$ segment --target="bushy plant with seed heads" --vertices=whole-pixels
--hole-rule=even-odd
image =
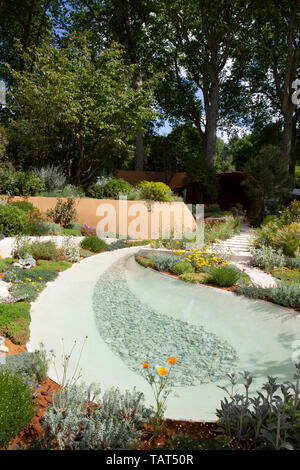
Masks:
[[[140,436],[139,426],[150,419],[152,410],[145,407],[143,403],[143,394],[135,390],[131,392],[127,391],[123,394],[115,387],[102,394],[98,385],[92,384],[87,388],[84,384],[78,385],[73,384],[62,389],[57,395],[53,394],[52,404],[45,412],[42,423],[44,434],[41,444],[43,448],[58,448],[62,450],[96,450],[129,449],[135,446]]]

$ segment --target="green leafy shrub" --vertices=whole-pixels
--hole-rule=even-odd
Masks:
[[[17,262],[17,260],[12,258],[7,258],[1,259],[0,257],[0,273],[4,272],[5,271],[9,268],[9,266],[15,262]]]
[[[36,260],[40,259],[47,260],[56,261],[60,258],[59,257],[58,251],[54,242],[52,241],[45,241],[41,242],[37,241],[33,241],[29,246],[29,252]]]
[[[190,263],[182,261],[178,263],[171,267],[171,272],[174,274],[179,276],[185,273],[190,273],[194,272],[194,268],[193,267]]]
[[[282,207],[280,213],[280,223],[283,225],[289,225],[296,222],[300,222],[300,202],[295,199],[291,203],[288,207]]]
[[[7,271],[4,276],[3,279],[8,282],[19,282],[23,281],[30,282],[42,282],[47,283],[45,282],[53,281],[58,275],[56,270],[47,269],[43,268],[33,268],[24,270],[17,267],[13,267]]]
[[[299,429],[297,425],[297,409],[299,393],[300,363],[295,363],[297,371],[294,377],[296,385],[290,382],[278,384],[275,377],[269,376],[268,380],[256,394],[249,396],[249,391],[253,378],[248,370],[241,373],[229,372],[227,375],[231,383],[230,387],[218,386],[229,395],[229,400],[225,397],[221,402],[221,408],[216,410],[218,421],[220,437],[216,439],[226,445],[231,444],[231,448],[246,450],[278,450],[299,448]],[[243,384],[239,383],[239,376],[243,377]],[[242,384],[245,392],[240,391]]]
[[[16,179],[16,183],[15,194],[25,196],[33,196],[41,194],[47,189],[42,179],[40,178],[32,171],[29,172],[17,171],[15,175]]]
[[[121,240],[119,240],[110,244],[107,244],[106,250],[109,251],[113,251],[119,249],[128,248],[128,244]]]
[[[144,267],[152,267],[154,266],[152,260],[146,257],[140,256],[136,256],[135,259],[137,262],[139,264]]]
[[[87,237],[82,241],[80,245],[82,249],[83,248],[86,249],[92,252],[97,252],[97,253],[107,249],[107,246],[104,240],[98,238],[97,236],[92,235]]]
[[[61,193],[61,197],[68,197],[66,198],[73,197],[84,197],[85,195],[85,194],[82,188],[69,184],[62,189]]]
[[[73,263],[74,262],[78,262],[80,259],[80,247],[79,247],[71,236],[69,236],[63,241],[62,248],[62,254],[63,254],[66,261],[69,262]]]
[[[34,211],[34,207],[33,204],[32,204],[27,201],[14,201],[9,204],[12,206],[17,207],[22,210],[26,213],[28,212],[32,212]]]
[[[287,260],[287,265],[291,267],[292,268],[300,268],[300,257],[294,257],[296,258],[291,258]]]
[[[61,450],[98,450],[131,449],[136,446],[141,435],[140,427],[144,423],[148,422],[152,414],[152,410],[145,407],[143,395],[135,390],[121,394],[119,390],[113,388],[108,390],[101,395],[100,389],[94,383],[87,389],[83,383],[81,386],[71,385],[64,388],[53,398],[53,404],[48,407],[44,415],[43,422],[44,435],[43,448],[53,448],[57,447]],[[92,402],[99,404],[88,410],[86,404]]]
[[[28,237],[18,235],[20,236],[16,236],[12,247],[12,256],[15,258],[23,258],[27,255],[25,254],[30,254],[30,241]]]
[[[87,188],[86,193],[87,197],[98,199],[102,199],[105,198],[105,187],[100,185],[94,184],[92,185],[91,185]]]
[[[235,269],[230,266],[223,266],[215,268],[212,272],[211,282],[217,286],[224,287],[230,287],[236,284],[240,276],[240,273]]]
[[[138,183],[137,187],[140,191],[140,195],[141,199],[155,201],[168,202],[172,202],[172,193],[171,188],[167,185],[161,182],[156,182],[142,181]]]
[[[166,254],[156,254],[149,256],[149,257],[156,269],[160,271],[167,271],[169,270],[176,264],[180,261],[179,257],[177,256]]]
[[[26,213],[22,210],[9,204],[7,205],[0,205],[0,233],[1,233],[8,237],[24,233],[24,229],[27,225],[28,221]]]
[[[8,445],[12,438],[16,437],[18,433],[28,425],[34,416],[35,410],[35,405],[32,393],[29,387],[24,383],[24,379],[20,376],[6,370],[0,370],[0,394],[1,398],[0,403],[0,446],[3,447]]]
[[[272,246],[281,250],[284,255],[291,257],[297,256],[300,252],[300,222],[298,223],[294,223],[287,225],[282,228],[278,229],[272,238]]]
[[[0,304],[0,332],[4,335],[9,336],[12,341],[16,344],[22,344],[26,343],[29,339],[29,325],[31,320],[30,313],[30,303],[20,302],[15,304]],[[22,326],[21,330],[24,337],[26,341],[20,342],[15,336],[13,332],[9,332],[9,327],[17,322]],[[20,330],[17,335],[20,336]]]
[[[22,318],[17,318],[7,326],[6,335],[7,336],[11,339],[13,343],[20,345],[22,345],[28,342],[30,336],[29,323],[26,319]]]
[[[41,291],[45,288],[45,284],[36,282],[37,283],[25,282],[16,282],[11,285],[10,289],[9,289],[13,299],[15,302],[24,301],[30,302],[35,301]]]
[[[292,282],[296,282],[300,283],[300,269],[293,269],[283,268],[281,269],[275,269],[271,271],[271,274],[276,278],[283,281],[287,282],[291,281]]]
[[[118,199],[119,198],[119,194],[123,194],[126,195],[132,190],[132,186],[122,178],[116,179],[118,178],[113,178],[108,180],[104,187],[105,193],[105,197],[114,199]]]
[[[79,254],[80,252],[80,256],[84,258],[92,256],[94,254],[91,251],[87,250],[81,248]]]
[[[75,207],[75,201],[73,198],[69,198],[65,201],[59,198],[58,199],[57,203],[54,209],[48,210],[46,214],[53,222],[62,226],[65,228],[67,226],[72,222],[76,221],[78,216]]]
[[[27,378],[32,382],[42,382],[47,376],[48,369],[49,365],[49,358],[43,344],[41,344],[39,349],[33,352],[26,352],[15,354],[10,354],[6,356],[4,364],[0,364],[0,369],[7,369],[15,374],[17,373],[21,374]]]
[[[195,272],[193,273],[185,273],[181,275],[180,274],[180,279],[185,282],[200,283],[200,284],[205,283],[209,283],[211,280],[211,274],[202,272]]]
[[[35,269],[38,270],[52,270],[57,272],[61,272],[72,267],[72,264],[68,262],[64,261],[59,261],[41,260],[37,260],[37,265]]]
[[[280,305],[294,308],[300,310],[300,287],[299,283],[293,282],[280,282],[277,286],[273,287],[269,287],[265,288],[252,286],[248,287],[241,287],[234,290],[235,293],[239,295],[244,295],[247,297],[254,299],[268,299]]]
[[[82,236],[81,231],[79,231],[75,229],[71,229],[63,228],[61,231],[61,235],[74,236]]]
[[[271,271],[275,267],[282,267],[285,265],[286,259],[284,255],[282,254],[281,250],[277,250],[269,246],[262,245],[260,248],[252,248],[250,249],[252,257],[250,262],[252,266],[256,266],[264,269],[267,271]]]
[[[71,229],[76,230],[80,232],[82,231],[82,225],[80,223],[76,222],[71,222],[64,228],[69,229]]]

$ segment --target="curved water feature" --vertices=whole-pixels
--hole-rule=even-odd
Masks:
[[[300,316],[291,310],[263,301],[244,298],[218,289],[187,284],[139,266],[132,255],[139,249],[129,248],[91,257],[60,274],[56,281],[49,284],[32,305],[31,314],[32,318],[29,350],[34,350],[42,340],[47,349],[55,349],[58,367],[61,350],[61,339],[63,337],[66,351],[70,351],[75,339],[80,346],[84,337],[89,336],[80,360],[81,377],[86,383],[99,382],[104,390],[115,385],[122,390],[136,388],[144,393],[147,404],[153,404],[152,391],[142,375],[142,362],[147,361],[153,365],[171,367],[164,361],[171,355],[177,357],[178,363],[174,365],[174,393],[169,397],[165,417],[175,419],[216,420],[215,412],[225,394],[218,386],[228,385],[227,378],[222,378],[229,367],[237,371],[248,370],[257,378],[253,381],[253,392],[264,383],[268,375],[277,376],[280,381],[293,380],[294,368],[291,359],[291,343],[300,337]],[[78,347],[70,358],[69,365],[71,371],[77,367]],[[58,380],[54,366],[50,364],[49,377]]]

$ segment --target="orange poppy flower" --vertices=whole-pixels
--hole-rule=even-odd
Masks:
[[[145,362],[143,364],[144,369],[145,369],[149,368],[149,364]]]
[[[168,359],[168,363],[173,364],[175,364],[177,361],[175,357],[171,357],[169,358]]]
[[[163,376],[167,375],[167,370],[164,368],[160,367],[158,370],[158,374],[161,376]]]

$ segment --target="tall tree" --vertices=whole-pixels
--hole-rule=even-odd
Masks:
[[[244,2],[224,0],[214,3],[208,0],[190,0],[186,2],[179,0],[162,0],[157,14],[160,19],[163,32],[161,37],[165,45],[165,52],[173,56],[174,72],[178,86],[182,92],[188,94],[188,102],[192,118],[199,132],[204,134],[205,157],[208,165],[214,166],[216,151],[216,135],[219,106],[219,95],[223,72],[234,48],[237,44],[237,38],[244,11],[247,7]],[[203,97],[203,103],[204,117],[199,112],[199,95],[195,94],[193,100],[192,86],[196,87]],[[184,77],[182,71],[187,75]]]
[[[134,90],[138,90],[142,88],[144,80],[149,74],[151,68],[149,59],[151,54],[147,40],[147,30],[146,26],[150,17],[152,0],[109,0],[104,1],[96,0],[74,0],[69,2],[72,7],[72,11],[69,17],[71,21],[70,29],[75,30],[85,30],[85,35],[88,31],[89,36],[94,44],[101,47],[116,42],[123,46],[125,62],[130,65],[135,65],[135,74],[132,80],[132,86]],[[143,144],[143,132],[140,130],[135,138],[135,170],[143,170],[144,153]]]

